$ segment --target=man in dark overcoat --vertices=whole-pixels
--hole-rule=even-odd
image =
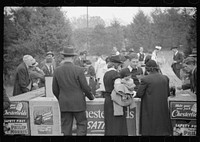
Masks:
[[[30,55],[24,55],[23,60],[23,62],[18,66],[16,70],[14,83],[13,96],[19,95],[26,92],[30,91],[31,89],[32,82],[31,82],[28,70],[30,67],[35,65],[36,63],[35,59]]]
[[[179,79],[180,79],[180,71],[182,67],[183,55],[183,54],[179,52],[177,48],[179,47],[174,46],[176,47],[172,47],[171,50],[172,50],[174,54],[173,58],[173,62],[171,66],[174,72]]]
[[[141,83],[136,94],[136,96],[141,98],[140,122],[140,132],[142,136],[167,136],[172,135],[172,127],[170,119],[170,115],[168,107],[168,96],[170,95],[169,88],[169,78],[166,76],[159,73],[158,72],[158,67],[155,61],[151,60],[146,63],[146,69],[148,73],[145,77],[141,78]]]
[[[89,87],[84,74],[83,68],[73,64],[73,59],[75,55],[77,55],[74,51],[73,47],[64,47],[64,50],[60,53],[64,56],[64,60],[60,66],[55,69],[53,76],[52,89],[54,94],[58,100],[60,106],[61,116],[61,124],[62,132],[66,135],[72,135],[73,118],[74,119],[75,117],[77,128],[77,135],[86,135],[87,133],[87,128],[86,107],[86,103],[85,96],[87,96],[90,100],[94,100],[94,96],[91,91],[90,87]]]

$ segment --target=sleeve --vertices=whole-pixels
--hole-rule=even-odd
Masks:
[[[27,87],[28,85],[26,83],[26,74],[28,73],[26,73],[24,68],[20,68],[18,71],[19,81],[19,86],[20,86],[23,93],[30,91]]]
[[[93,93],[92,95],[91,89],[88,85],[85,75],[84,76],[84,71],[81,69],[78,75],[78,79],[80,86],[82,90],[85,94],[89,100],[93,100],[94,98]]]
[[[59,100],[59,95],[60,91],[59,93],[59,87],[57,79],[54,73],[52,84],[52,89],[53,93],[58,100]]]
[[[186,83],[188,84],[183,84],[182,87],[183,90],[186,90],[191,88],[191,87],[190,83]]]
[[[141,98],[144,94],[145,96],[145,94],[147,87],[147,83],[144,79],[143,77],[141,80],[141,82],[139,86],[137,91],[136,96],[137,97]]]

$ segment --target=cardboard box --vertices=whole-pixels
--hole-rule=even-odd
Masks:
[[[29,119],[17,118],[5,118],[4,121],[3,125],[4,129],[4,134],[7,135],[30,135],[30,124]]]
[[[173,134],[175,136],[196,136],[196,127],[197,129],[196,121],[194,120],[189,120],[191,121],[185,120],[172,120]]]
[[[191,102],[187,101],[189,102],[181,101],[170,101],[170,113],[171,119],[176,119],[191,120],[196,120],[197,104],[195,101]]]
[[[4,111],[4,115],[3,113],[4,118],[28,118],[29,116],[28,102],[24,101],[11,101],[10,107]]]
[[[54,97],[39,97],[29,101],[30,117],[31,135],[61,135],[61,123],[60,110],[58,102],[56,98]]]

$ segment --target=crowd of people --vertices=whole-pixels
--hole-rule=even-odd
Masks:
[[[78,54],[74,52],[74,49],[71,45],[63,48],[61,55],[63,55],[63,61],[58,65],[55,64],[54,54],[51,52],[47,52],[45,60],[39,66],[37,61],[30,55],[23,55],[23,62],[17,67],[15,77],[13,96],[19,95],[23,93],[43,87],[45,83],[45,76],[53,76],[52,89],[54,94],[58,100],[60,106],[61,116],[61,128],[64,135],[72,135],[72,130],[73,120],[75,117],[77,128],[77,135],[87,135],[86,103],[85,96],[90,100],[100,97],[105,98],[104,109],[105,135],[128,135],[125,112],[128,106],[130,106],[134,97],[141,98],[140,125],[140,135],[172,135],[172,127],[170,119],[167,99],[170,95],[170,91],[169,78],[161,72],[157,58],[157,55],[161,49],[161,46],[156,46],[151,55],[145,54],[142,47],[139,48],[139,53],[136,53],[133,48],[129,50],[123,49],[119,52],[116,47],[113,47],[113,51],[110,56],[98,55],[95,63],[93,64],[87,57],[87,52],[83,51]],[[180,78],[180,71],[181,69],[185,71],[189,77],[190,83],[177,87],[177,89],[191,89],[192,92],[196,93],[196,74],[197,70],[196,65],[196,55],[189,56],[185,60],[177,47],[172,47],[171,49],[174,53],[172,66],[171,66],[176,75]],[[4,104],[6,109],[8,104]],[[10,100],[5,97],[8,102]]]

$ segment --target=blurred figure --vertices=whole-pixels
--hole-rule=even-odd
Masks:
[[[113,47],[112,54],[113,55],[119,55],[120,54],[116,47]]]
[[[137,97],[141,98],[140,123],[140,132],[142,136],[171,136],[172,134],[172,126],[170,118],[170,115],[168,107],[168,98],[170,95],[169,83],[169,79],[167,76],[159,74],[158,71],[158,67],[155,61],[153,60],[149,60],[146,64],[146,69],[148,73],[148,75],[142,78],[141,77],[141,82],[139,86],[137,91],[136,96]]]
[[[86,51],[81,51],[83,52],[80,52],[79,56],[76,57],[74,61],[74,64],[80,66],[80,67],[84,67],[84,60],[86,60]]]
[[[197,70],[196,61],[194,57],[187,57],[183,62],[183,69],[187,72],[189,76],[190,82],[186,84],[181,85],[183,86],[178,86],[177,89],[179,90],[183,89],[184,90],[189,89],[194,93],[196,94],[197,84]]]
[[[172,69],[178,78],[180,79],[180,70],[182,67],[183,55],[179,52],[177,48],[179,47],[174,46],[176,47],[172,47],[171,49],[173,52],[174,53],[172,65],[171,64]]]
[[[10,104],[10,100],[8,96],[4,87],[3,85],[3,110],[5,110],[9,108]]]
[[[45,65],[41,68],[43,71],[46,77],[47,76],[53,76],[54,69],[55,69],[53,65],[53,58],[49,56],[47,56],[45,61]]]
[[[140,47],[139,51],[141,52],[137,53],[138,57],[139,57],[139,61],[142,62],[144,61],[145,57],[145,53],[143,51],[143,47]]]
[[[145,58],[144,62],[145,66],[146,64],[150,59],[151,61],[151,55],[147,55]],[[145,68],[144,75],[148,75],[147,71],[146,70]]]
[[[157,55],[160,51],[162,48],[161,46],[155,46],[155,48],[153,52],[152,51],[151,59],[155,61],[157,63],[158,62],[157,59]]]
[[[15,75],[14,87],[13,92],[13,96],[15,96],[26,92],[31,91],[32,82],[31,81],[29,74],[28,69],[36,64],[35,59],[30,55],[24,55],[23,58],[23,62],[17,67]]]

